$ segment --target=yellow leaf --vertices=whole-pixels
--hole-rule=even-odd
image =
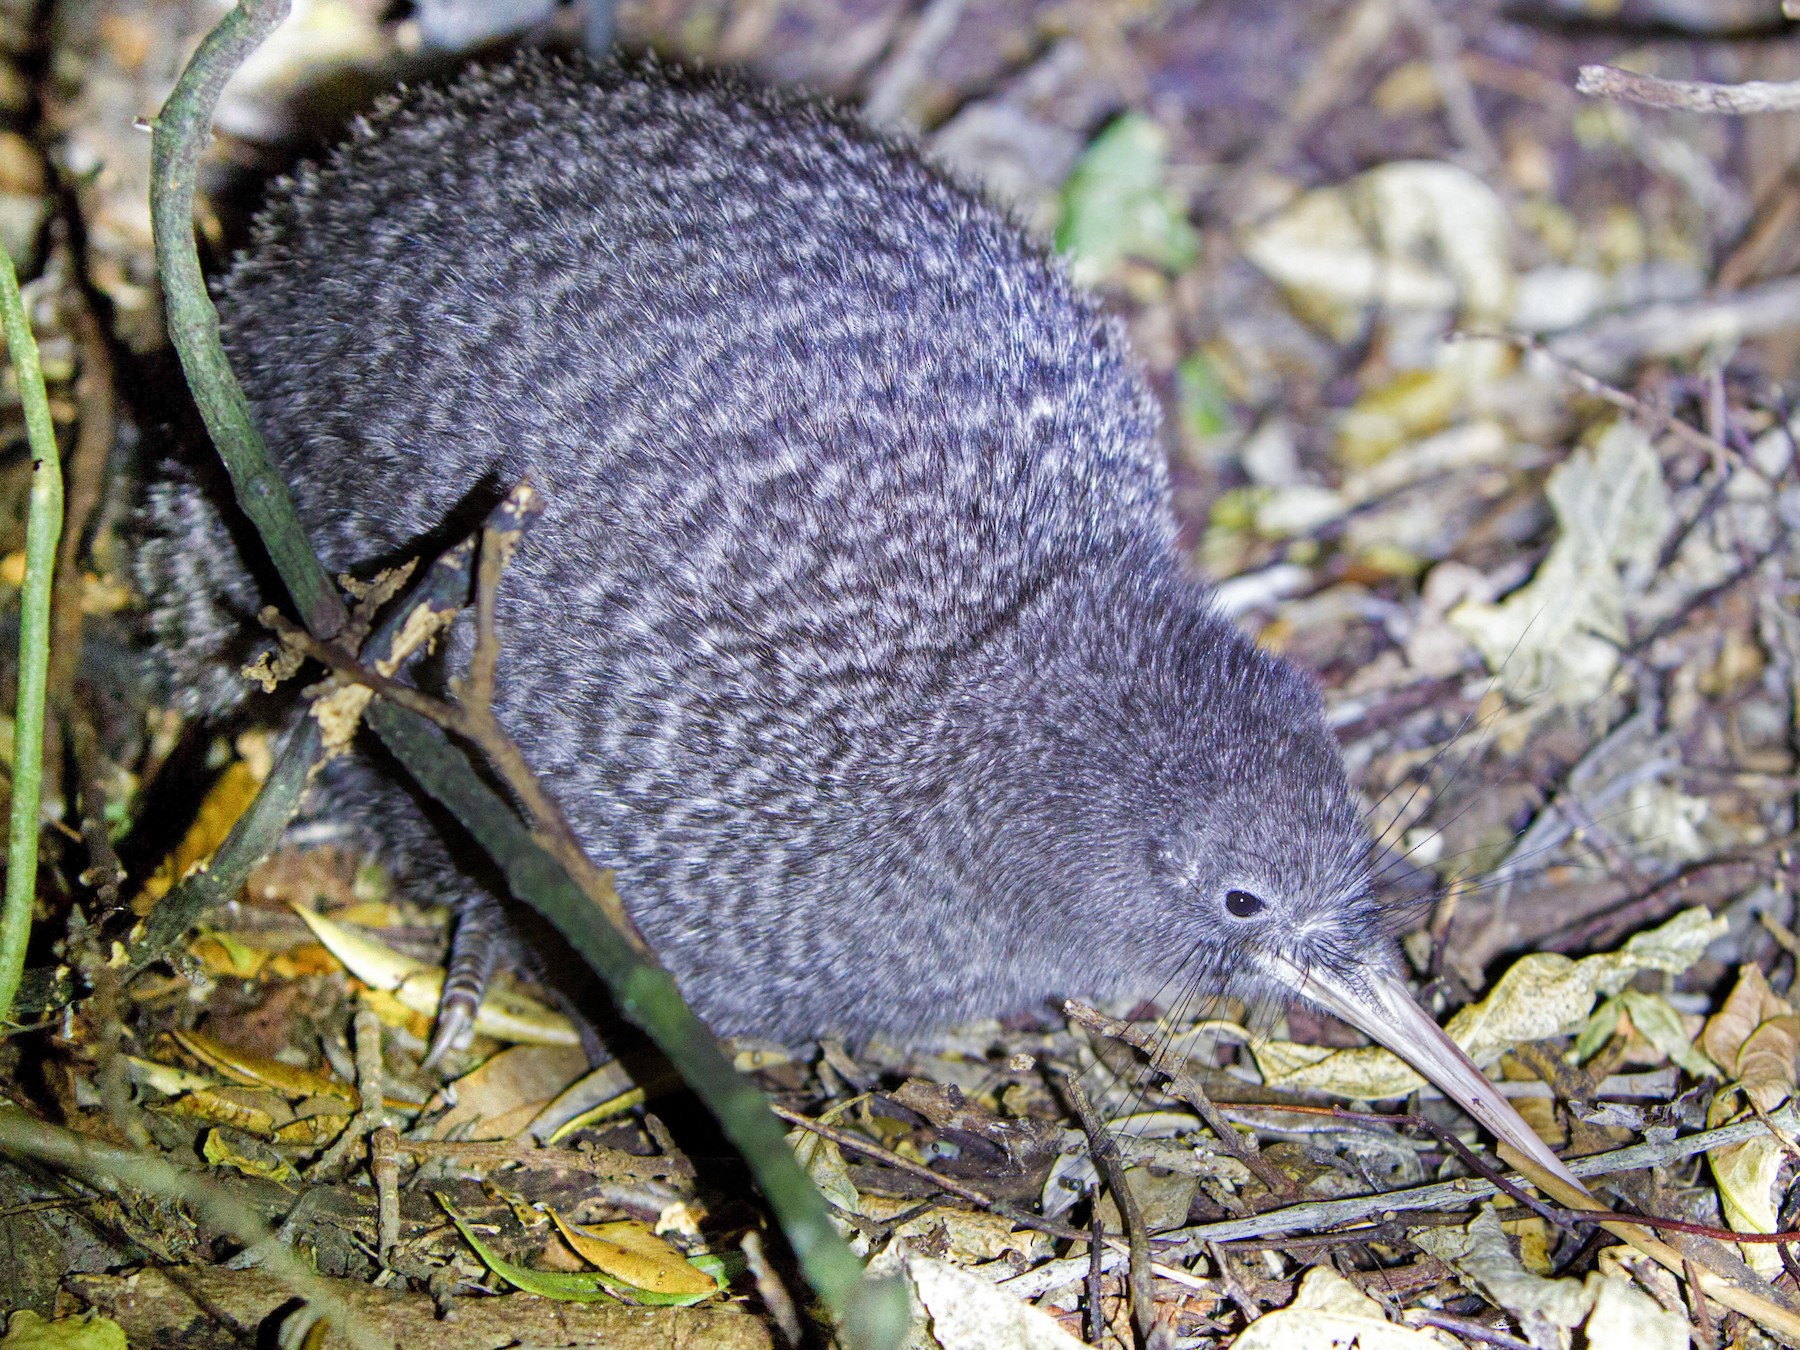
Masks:
[[[265,968],[269,975],[282,979],[290,980],[312,975],[328,974],[341,969],[341,965],[322,943],[309,942],[271,956]]]
[[[229,1166],[247,1175],[273,1181],[279,1184],[300,1182],[300,1177],[290,1163],[271,1150],[250,1147],[248,1142],[234,1144],[218,1128],[207,1132],[201,1153],[209,1163],[215,1166]]]
[[[1339,418],[1337,459],[1343,466],[1353,469],[1367,468],[1410,439],[1444,428],[1459,409],[1465,394],[1465,383],[1444,371],[1401,371],[1385,384],[1364,392]]]
[[[291,1121],[292,1113],[279,1098],[266,1092],[239,1088],[212,1087],[190,1092],[156,1108],[158,1114],[231,1127],[253,1135],[272,1138],[279,1126]]]
[[[717,1281],[691,1265],[678,1249],[636,1221],[624,1220],[593,1226],[578,1225],[565,1220],[552,1208],[550,1215],[572,1248],[597,1269],[633,1287],[663,1294],[711,1294],[717,1290]]]
[[[248,1086],[267,1087],[293,1097],[324,1096],[350,1102],[359,1100],[355,1089],[341,1080],[234,1047],[198,1032],[177,1029],[170,1033],[174,1040],[195,1057],[233,1081]]]
[[[190,954],[200,961],[204,970],[211,975],[243,979],[255,978],[269,961],[270,953],[251,946],[226,933],[208,930],[196,936],[189,946]]]
[[[435,1015],[441,999],[444,971],[396,951],[365,931],[328,919],[305,906],[291,906],[346,969],[369,988],[386,993],[403,1006],[428,1017]],[[475,1033],[512,1043],[559,1046],[580,1046],[580,1035],[568,1018],[520,992],[495,985],[489,987],[473,1019]],[[377,1014],[397,1025],[383,1009],[391,1005],[377,1003]]]
[[[571,1302],[618,1302],[601,1282],[602,1277],[535,1270],[507,1261],[480,1239],[444,1196],[438,1194],[437,1199],[461,1234],[489,1269],[519,1289],[548,1298]]]
[[[126,1336],[119,1324],[103,1316],[64,1317],[50,1322],[30,1309],[22,1309],[12,1314],[5,1337],[0,1337],[0,1350],[127,1350]]]
[[[143,916],[192,869],[210,857],[260,790],[262,780],[245,760],[237,760],[228,767],[208,792],[193,823],[176,848],[167,855],[132,902],[133,912]]]

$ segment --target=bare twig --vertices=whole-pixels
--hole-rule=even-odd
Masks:
[[[1643,426],[1657,433],[1665,433],[1706,454],[1719,471],[1734,463],[1747,463],[1737,451],[1722,441],[1660,409],[1653,408],[1637,397],[1590,374],[1534,337],[1521,333],[1463,332],[1453,335],[1454,340],[1494,340],[1504,342],[1523,352],[1540,357],[1553,366],[1560,375],[1585,393],[1630,414]]]
[[[1494,1185],[1511,1199],[1554,1226],[1567,1228],[1570,1222],[1566,1216],[1532,1196],[1520,1186],[1506,1177],[1493,1165],[1483,1160],[1449,1130],[1424,1116],[1408,1113],[1385,1116],[1331,1108],[1334,1117],[1349,1121],[1394,1123],[1429,1134],[1456,1155],[1468,1168]]]
[[[524,523],[522,519],[520,525],[512,529],[484,528],[477,576],[476,599],[476,635],[468,679],[459,693],[459,700],[478,714],[491,717],[499,653],[496,617],[499,579],[515,552]],[[530,485],[521,485],[523,511],[534,512],[542,509]]]
[[[932,60],[952,37],[967,5],[967,0],[930,0],[905,38],[897,44],[893,54],[871,80],[863,107],[864,116],[877,127],[911,126],[915,120],[909,114],[909,103],[929,77]]]
[[[1468,1318],[1459,1317],[1429,1309],[1415,1309],[1406,1311],[1405,1322],[1409,1325],[1435,1327],[1452,1333],[1460,1337],[1509,1350],[1533,1350],[1529,1344],[1494,1328]]]
[[[609,874],[593,865],[563,814],[494,714],[491,698],[498,656],[495,603],[500,571],[511,556],[522,533],[542,511],[542,500],[528,483],[521,483],[493,513],[483,530],[477,589],[477,644],[471,672],[461,689],[474,695],[455,702],[430,696],[366,664],[337,644],[320,640],[269,606],[258,616],[287,646],[323,664],[337,674],[473,743],[486,757],[529,817],[537,840],[645,957],[649,951],[628,918]]]
[[[1108,1128],[1091,1103],[1076,1076],[1072,1074],[1064,1078],[1064,1090],[1088,1139],[1090,1156],[1113,1197],[1126,1231],[1128,1244],[1128,1290],[1132,1319],[1140,1346],[1149,1346],[1155,1327],[1154,1285],[1151,1278],[1148,1233],[1142,1210],[1127,1181],[1127,1169]]]
[[[353,1019],[355,1060],[360,1103],[358,1112],[314,1166],[314,1176],[321,1179],[334,1179],[342,1175],[359,1151],[359,1146],[385,1124],[383,1105],[383,1070],[380,1048],[381,1033],[379,1020],[368,1006],[359,1006]]]
[[[1672,80],[1602,65],[1581,66],[1576,81],[1577,92],[1588,96],[1610,98],[1665,109],[1725,115],[1743,115],[1768,112],[1785,112],[1800,109],[1800,81],[1772,82],[1754,81],[1735,84]]]
[[[1263,131],[1254,150],[1221,179],[1208,195],[1234,225],[1249,223],[1245,217],[1256,208],[1257,194],[1248,190],[1259,177],[1285,162],[1312,128],[1343,96],[1351,76],[1385,45],[1398,19],[1396,0],[1353,0],[1331,40],[1295,86],[1295,94],[1280,125]]]
[[[1392,1212],[1465,1209],[1498,1193],[1498,1188],[1485,1179],[1462,1178],[1411,1188],[1337,1200],[1309,1202],[1245,1217],[1189,1227],[1162,1236],[1198,1242],[1267,1237],[1279,1233],[1318,1232]],[[1764,1127],[1754,1119],[1662,1142],[1641,1144],[1567,1161],[1570,1171],[1579,1177],[1587,1178],[1663,1165],[1698,1153],[1764,1136]],[[1797,1117],[1790,1107],[1772,1114],[1775,1121],[1792,1130]],[[1733,1242],[1750,1235],[1732,1234]]]
[[[1135,1024],[1106,1017],[1080,1001],[1065,1001],[1064,1012],[1080,1024],[1101,1035],[1121,1041],[1145,1054],[1156,1071],[1166,1079],[1175,1095],[1188,1103],[1215,1134],[1221,1146],[1261,1180],[1271,1193],[1290,1201],[1298,1198],[1299,1192],[1293,1180],[1262,1156],[1254,1136],[1240,1133],[1214,1104],[1199,1083],[1177,1065],[1167,1046]]]
[[[1718,1342],[1705,1294],[1702,1290],[1698,1270],[1690,1259],[1684,1259],[1684,1265],[1687,1297],[1691,1321],[1695,1330],[1695,1340],[1700,1350],[1717,1350]]]
[[[1219,1278],[1230,1301],[1237,1308],[1247,1324],[1256,1320],[1261,1314],[1260,1306],[1245,1287],[1228,1253],[1216,1243],[1207,1243],[1204,1248],[1217,1269]]]
[[[1102,1301],[1104,1273],[1105,1232],[1101,1214],[1096,1206],[1090,1221],[1089,1261],[1086,1282],[1088,1340],[1095,1345],[1100,1345],[1106,1328],[1106,1319]]]
[[[94,890],[98,904],[94,913],[105,914],[117,909],[120,903],[119,887],[126,874],[111,841],[105,817],[106,805],[104,786],[101,779],[101,757],[97,737],[91,722],[83,712],[70,708],[64,721],[77,781],[81,836],[87,856],[87,864],[79,878],[81,884]]]
[[[644,1157],[593,1144],[577,1150],[512,1141],[442,1140],[399,1139],[395,1142],[396,1151],[419,1159],[458,1158],[488,1166],[515,1165],[525,1169],[581,1173],[637,1184],[674,1179],[683,1182],[693,1181],[693,1164],[680,1154]]]
[[[72,324],[80,345],[81,367],[74,386],[80,421],[65,463],[65,515],[52,589],[51,629],[47,700],[54,716],[66,717],[82,642],[82,619],[80,555],[90,521],[100,506],[115,429],[115,393],[113,365],[103,329],[86,306],[73,315]]]
[[[1586,370],[1616,373],[1646,359],[1675,358],[1713,346],[1725,346],[1768,335],[1793,331],[1800,326],[1800,278],[1787,276],[1730,294],[1679,301],[1648,303],[1623,312],[1606,315],[1583,326],[1548,339],[1546,346],[1560,357]]]
[[[399,1239],[398,1134],[392,1127],[383,1125],[370,1136],[370,1172],[378,1198],[377,1255],[385,1266]]]
[[[1476,161],[1483,175],[1497,181],[1505,161],[1482,116],[1462,60],[1463,35],[1459,26],[1449,21],[1435,0],[1399,0],[1407,23],[1418,33],[1424,44],[1449,128]]]
[[[803,1329],[798,1311],[789,1292],[767,1259],[759,1233],[752,1228],[742,1236],[739,1244],[765,1307],[789,1347],[801,1344]]]

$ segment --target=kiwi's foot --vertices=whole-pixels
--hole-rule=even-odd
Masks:
[[[458,911],[436,1023],[424,1063],[425,1068],[434,1068],[447,1052],[467,1048],[473,1039],[476,1013],[484,996],[499,956],[508,939],[504,916],[496,903],[488,896],[459,896],[452,904]]]

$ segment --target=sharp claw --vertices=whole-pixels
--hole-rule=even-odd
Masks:
[[[422,1065],[427,1070],[435,1068],[443,1056],[452,1050],[466,1049],[472,1042],[475,1028],[474,1024],[476,1001],[463,993],[452,991],[441,1001],[432,1038]]]
[[[503,944],[504,921],[492,900],[466,896],[456,907],[459,911],[439,1003],[437,1021],[423,1066],[431,1070],[449,1051],[466,1049],[473,1042],[476,1016]]]

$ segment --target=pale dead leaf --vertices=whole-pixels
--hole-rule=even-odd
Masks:
[[[1656,555],[1670,526],[1671,512],[1661,462],[1645,431],[1623,417],[1606,430],[1592,447],[1579,450],[1551,474],[1545,492],[1559,525],[1558,536],[1529,584],[1497,604],[1468,601],[1451,612],[1450,621],[1472,640],[1512,697],[1525,702],[1547,699],[1563,706],[1583,706],[1602,694],[1618,667],[1618,647],[1625,637],[1625,602]]]
[[[1665,1308],[1623,1276],[1605,1276],[1595,1273],[1588,1276],[1587,1283],[1592,1291],[1593,1306],[1583,1329],[1588,1350],[1686,1350],[1690,1344],[1689,1329],[1685,1318]]]
[[[1707,1021],[1700,1044],[1714,1062],[1765,1111],[1772,1111],[1794,1093],[1796,1078],[1796,1051],[1800,1038],[1800,1017],[1787,1001],[1776,995],[1757,966],[1741,966],[1738,981],[1722,1008]]]
[[[1745,965],[1731,994],[1702,1030],[1701,1044],[1733,1081],[1732,1089],[1718,1093],[1709,1108],[1708,1125],[1723,1125],[1747,1113],[1739,1110],[1740,1092],[1767,1113],[1794,1094],[1796,1083],[1796,1051],[1800,1036],[1800,1019],[1788,1002],[1772,991],[1758,966]],[[1727,1224],[1736,1231],[1768,1233],[1778,1229],[1774,1196],[1784,1150],[1778,1139],[1766,1135],[1735,1146],[1710,1151],[1707,1155]],[[1772,1279],[1783,1270],[1777,1251],[1768,1244],[1745,1244],[1740,1248],[1747,1263],[1763,1277]]]
[[[1380,1304],[1329,1268],[1317,1266],[1307,1272],[1290,1306],[1270,1312],[1251,1323],[1233,1343],[1234,1350],[1315,1350],[1353,1346],[1360,1350],[1443,1350],[1458,1343],[1430,1329],[1418,1329],[1389,1323]]]
[[[1462,1228],[1421,1228],[1408,1233],[1416,1246],[1454,1269],[1493,1302],[1515,1316],[1533,1344],[1556,1343],[1551,1328],[1570,1328],[1579,1324],[1588,1311],[1589,1300],[1580,1281],[1572,1279],[1549,1279],[1529,1272],[1513,1254],[1496,1211],[1485,1205],[1474,1220]]]
[[[1622,1274],[1593,1272],[1584,1280],[1546,1278],[1529,1272],[1512,1252],[1496,1209],[1485,1205],[1475,1219],[1463,1228],[1421,1228],[1408,1234],[1418,1247],[1452,1267],[1483,1294],[1514,1317],[1534,1347],[1568,1345],[1568,1329],[1581,1327],[1591,1350],[1682,1350],[1688,1344],[1686,1318],[1666,1311]]]
[[[1053,1319],[982,1278],[948,1262],[912,1255],[904,1266],[928,1315],[931,1332],[941,1350],[1083,1350],[1083,1343],[1062,1329]],[[1433,1343],[1430,1350],[1442,1350],[1441,1344]]]
[[[1289,293],[1294,304],[1346,341],[1361,331],[1370,309],[1456,312],[1473,328],[1505,323],[1513,290],[1506,209],[1489,185],[1466,170],[1442,162],[1408,161],[1381,165],[1342,185],[1305,192],[1285,210],[1245,231],[1239,241],[1249,260]]]
[[[847,1165],[838,1146],[812,1131],[796,1128],[785,1137],[797,1160],[826,1200],[837,1208],[851,1214],[860,1214],[861,1197],[849,1175]],[[830,1124],[859,1098],[837,1104],[820,1118],[822,1124]]]

